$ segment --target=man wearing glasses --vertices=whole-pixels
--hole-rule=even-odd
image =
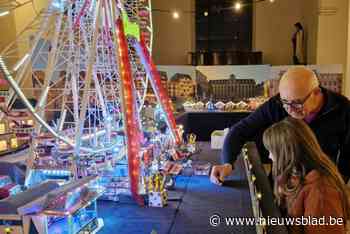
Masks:
[[[282,77],[279,84],[279,94],[271,98],[253,113],[232,127],[225,139],[222,152],[223,165],[219,165],[213,166],[210,177],[212,182],[220,185],[226,176],[230,175],[233,169],[233,165],[244,144],[249,141],[255,140],[264,164],[268,162],[267,156],[268,154],[262,143],[262,135],[265,129],[275,123],[280,121],[289,115],[294,118],[301,119],[308,123],[311,128],[314,132],[323,150],[337,165],[340,172],[345,180],[347,181],[350,175],[350,101],[345,97],[325,89],[319,86],[319,82],[314,72],[304,67],[296,67],[288,70]]]

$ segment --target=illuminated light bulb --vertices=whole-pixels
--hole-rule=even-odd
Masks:
[[[240,2],[236,2],[234,6],[235,10],[238,11],[242,8],[242,4]]]
[[[261,192],[257,192],[256,196],[258,200],[261,200],[262,198],[262,193]]]
[[[5,16],[9,14],[9,11],[5,11],[0,13],[0,17],[1,17]]]
[[[178,19],[180,17],[178,12],[176,11],[175,10],[172,14],[172,15],[174,19]]]
[[[204,17],[205,15],[207,18],[208,14],[208,11],[205,11],[204,13]]]

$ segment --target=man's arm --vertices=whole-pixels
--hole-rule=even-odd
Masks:
[[[275,122],[279,121],[282,117],[282,112],[281,107],[277,100],[279,99],[276,95],[266,102],[255,111],[245,118],[233,126],[225,138],[221,155],[222,161],[225,164],[234,164],[234,163],[244,144],[248,141],[253,140],[257,133],[263,131]]]

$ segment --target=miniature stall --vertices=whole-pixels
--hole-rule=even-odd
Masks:
[[[24,192],[16,196],[0,201],[1,210],[0,215],[1,222],[0,231],[7,234],[28,234],[34,232],[44,234],[49,234],[53,233],[58,234],[93,233],[97,232],[103,225],[102,219],[98,219],[97,212],[97,205],[96,200],[103,194],[103,188],[98,185],[97,177],[86,177],[86,178],[74,181],[59,187],[55,182],[47,182]]]

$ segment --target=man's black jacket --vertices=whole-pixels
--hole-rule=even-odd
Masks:
[[[323,150],[337,165],[341,173],[346,177],[350,177],[350,101],[345,97],[325,89],[321,88],[325,98],[325,103],[315,119],[309,125],[315,134]],[[265,130],[274,123],[278,122],[288,116],[279,99],[279,95],[275,95],[266,102],[254,112],[247,117],[243,119],[232,127],[225,139],[222,152],[222,157],[223,163],[234,163],[244,144],[248,141],[255,141],[263,162],[267,162],[267,157],[268,153],[264,147],[262,141],[262,135]]]

